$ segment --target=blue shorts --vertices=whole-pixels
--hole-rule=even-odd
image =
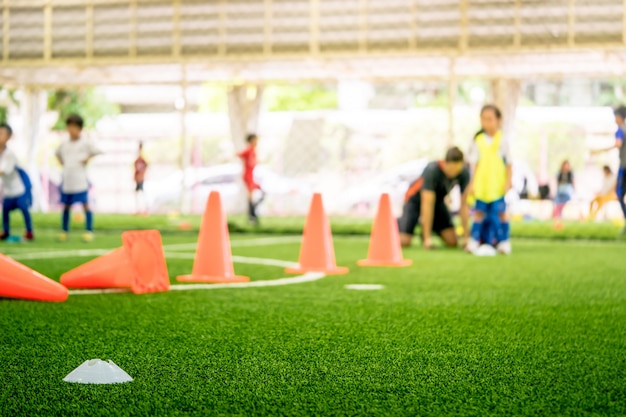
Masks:
[[[18,197],[8,197],[3,199],[2,204],[3,211],[12,211],[18,209],[23,210],[27,210],[30,206],[30,199],[27,193],[25,193]]]
[[[625,182],[626,176],[626,168],[622,167],[621,167],[618,172],[616,188],[616,192],[619,199],[623,199],[624,194],[626,190],[625,186],[626,180]]]
[[[506,203],[504,197],[489,203],[480,200],[476,200],[475,206],[475,210],[485,213],[486,217],[498,216],[502,213],[506,212]]]
[[[76,193],[71,193],[67,194],[62,192],[61,195],[61,203],[65,205],[70,206],[76,203],[88,204],[88,191]]]
[[[564,204],[568,203],[571,199],[571,195],[569,194],[563,193],[559,193],[555,196],[554,201],[557,204]]]

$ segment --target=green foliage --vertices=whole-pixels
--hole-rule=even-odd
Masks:
[[[338,99],[336,90],[334,88],[315,85],[271,85],[266,88],[264,95],[264,106],[270,111],[300,111],[330,109],[336,109],[338,105]]]
[[[7,122],[9,108],[9,104],[19,105],[19,101],[17,99],[15,95],[15,90],[10,90],[0,86],[0,99],[2,103],[0,106],[0,123]]]
[[[85,128],[94,128],[97,122],[104,117],[118,114],[121,111],[118,105],[108,101],[104,95],[92,88],[75,90],[60,90],[50,91],[48,97],[48,109],[58,112],[59,116],[52,130],[65,130],[65,119],[71,114],[78,114],[83,117],[85,124]]]
[[[228,112],[226,87],[208,83],[202,84],[199,97],[199,112],[221,113]]]
[[[626,85],[626,81],[619,79],[617,80],[613,80],[600,83],[599,90],[595,98],[595,105],[613,107],[623,103],[625,98]]]
[[[541,150],[541,142],[545,139],[547,146],[549,175],[556,175],[563,160],[568,159],[575,170],[583,166],[585,154],[585,131],[583,127],[574,124],[557,122],[536,124],[518,122],[514,153],[515,157],[527,162],[534,172],[540,172]]]

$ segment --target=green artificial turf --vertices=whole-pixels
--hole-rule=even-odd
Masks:
[[[487,415],[626,415],[626,282],[624,278],[625,244],[606,242],[516,240],[512,257],[475,258],[458,251],[409,249],[404,256],[414,260],[413,267],[397,269],[364,269],[355,265],[367,252],[367,238],[342,236],[334,238],[338,264],[352,268],[350,274],[301,284],[271,287],[180,291],[143,295],[124,294],[71,295],[67,302],[54,304],[0,299],[0,416],[71,415],[263,415],[288,416],[311,415],[386,415],[390,416]],[[100,231],[92,244],[80,244],[77,233],[67,244],[54,243],[54,229],[44,229],[34,244],[0,245],[0,251],[18,256],[54,250],[109,249],[121,245],[119,233]],[[61,379],[86,359],[111,359],[136,380],[127,384],[103,386],[67,384]],[[233,246],[236,256],[297,261],[299,244],[288,241],[262,246]],[[65,271],[90,259],[69,254],[49,259],[29,259],[22,262],[57,280]],[[280,267],[237,263],[235,271],[260,281],[286,276]],[[165,245],[195,242],[195,233],[170,231],[162,236]],[[169,276],[191,272],[192,260],[168,258]],[[343,288],[347,284],[383,284],[381,291],[354,291]],[[233,235],[233,242],[263,238],[255,235]]]
[[[555,230],[552,222],[534,221],[520,221],[512,223],[512,236],[518,238],[535,238],[563,240],[568,239],[611,240],[620,240],[626,243],[626,237],[620,236],[621,225],[610,222],[599,223],[591,222],[567,222],[562,230]],[[99,214],[95,215],[95,228],[96,232],[118,233],[124,230],[157,228],[164,234],[180,234],[182,228],[186,228],[190,236],[197,234],[202,218],[196,215],[177,216],[159,215],[141,216],[110,214]],[[229,217],[229,228],[233,233],[258,234],[298,235],[302,233],[303,227],[305,221],[304,217],[262,217],[261,225],[257,227],[249,225],[244,216],[235,215]],[[366,218],[343,217],[331,216],[330,221],[335,235],[370,235],[372,219]],[[36,212],[33,216],[36,234],[40,229],[49,230],[60,230],[60,215],[56,213],[41,214]],[[23,230],[20,216],[13,213],[13,234],[21,234]],[[72,225],[73,230],[78,231],[84,227],[84,221],[80,218],[83,214],[79,213],[73,216]]]

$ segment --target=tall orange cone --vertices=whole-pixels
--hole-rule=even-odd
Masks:
[[[122,234],[123,246],[132,271],[132,278],[131,289],[133,293],[138,294],[157,292],[168,291],[170,285],[169,276],[162,243],[161,235],[158,230],[148,230],[144,231],[127,231]]]
[[[367,259],[358,261],[358,266],[377,266],[400,267],[412,265],[412,261],[403,259],[399,235],[398,224],[392,212],[391,203],[389,195],[385,193],[381,196],[376,217],[373,225]]]
[[[213,191],[208,198],[200,229],[196,254],[193,267],[192,274],[177,277],[177,281],[188,282],[227,283],[248,282],[250,278],[243,276],[236,276],[234,272],[228,227],[219,192]]]
[[[344,267],[337,267],[336,262],[330,224],[324,210],[321,194],[315,193],[313,197],[305,225],[299,259],[299,266],[295,268],[287,268],[286,273],[301,274],[311,272],[319,272],[331,275],[337,275],[349,273],[349,269]]]
[[[83,288],[87,289],[108,288],[122,288],[131,287],[132,283],[133,275],[132,269],[124,247],[119,248],[75,268],[65,273],[61,277],[61,284],[69,288]]]
[[[67,300],[68,296],[68,290],[62,285],[23,265],[4,255],[0,254],[0,297],[14,298],[39,301],[61,302]]]

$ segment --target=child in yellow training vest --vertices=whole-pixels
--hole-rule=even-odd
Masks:
[[[469,149],[468,156],[472,173],[470,188],[476,201],[471,237],[466,249],[472,253],[480,246],[481,242],[491,244],[495,242],[499,253],[510,254],[512,250],[510,240],[510,227],[506,208],[505,195],[511,189],[512,181],[512,162],[509,144],[500,129],[502,115],[499,109],[493,105],[485,105],[481,111],[481,123],[482,129],[476,135]],[[486,231],[484,226],[488,226]]]

